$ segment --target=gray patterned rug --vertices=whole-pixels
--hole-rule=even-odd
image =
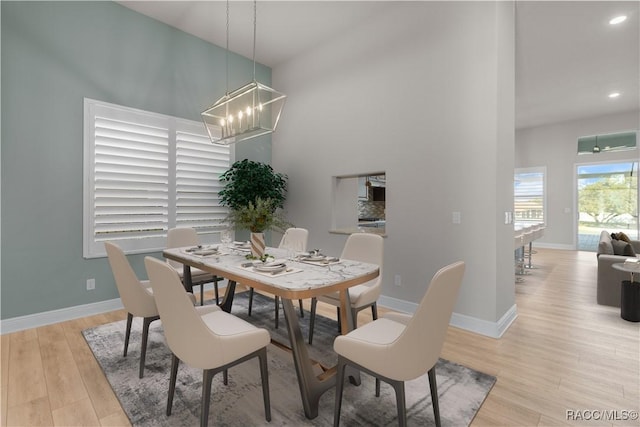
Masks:
[[[199,424],[202,372],[182,363],[179,370],[172,414],[168,418],[165,414],[169,378],[170,352],[165,343],[160,321],[153,322],[150,331],[144,379],[138,379],[140,335],[142,327],[141,319],[135,318],[132,330],[128,356],[122,357],[125,326],[125,320],[85,330],[83,334],[131,422],[135,426],[190,426]],[[286,351],[272,344],[268,347],[272,421],[268,424],[264,418],[260,377],[257,358],[229,370],[229,385],[224,387],[221,374],[215,377],[213,383],[209,425],[238,426],[331,426],[333,422],[334,390],[327,391],[320,400],[319,416],[313,420],[306,419],[303,412],[292,356]],[[495,382],[496,378],[441,359],[436,367],[442,426],[466,426],[470,423]],[[374,378],[362,374],[362,386],[356,387],[347,383],[344,390],[341,424],[345,426],[397,426],[395,393],[389,385],[382,383],[380,397],[374,397]],[[273,339],[288,343],[282,309],[280,311],[280,327],[274,330],[274,305],[272,299],[256,294],[251,318],[247,317],[247,294],[242,292],[235,297],[233,313],[270,330]],[[408,422],[410,426],[434,425],[427,374],[421,378],[406,383]],[[337,333],[337,322],[318,315],[314,335],[314,345],[309,348],[311,357],[327,365],[333,365],[336,359],[332,351],[333,340]],[[308,311],[301,321],[304,336],[308,337]]]

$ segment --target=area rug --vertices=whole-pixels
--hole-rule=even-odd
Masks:
[[[182,363],[179,370],[172,415],[165,416],[171,358],[163,334],[161,321],[153,322],[150,330],[144,379],[138,378],[141,319],[135,318],[127,357],[122,356],[125,326],[125,320],[84,330],[83,334],[133,426],[194,426],[199,424],[200,405],[202,386],[202,371]],[[209,426],[333,426],[334,390],[329,390],[321,397],[318,417],[310,421],[304,415],[293,360],[290,352],[272,343],[268,348],[268,363],[272,418],[270,423],[265,420],[258,361],[254,359],[229,370],[229,384],[224,386],[221,374],[215,377],[213,382]],[[455,363],[441,359],[436,368],[442,426],[464,426],[469,425],[495,382],[495,377],[475,371]],[[391,386],[382,382],[380,398],[374,395],[374,378],[362,373],[362,385],[357,387],[347,383],[344,390],[341,422],[342,426],[397,426],[395,394]],[[247,316],[247,294],[242,293],[235,296],[233,313],[269,330],[274,340],[288,342],[283,313],[280,309],[280,328],[274,329],[274,304],[272,299],[256,294],[251,317]],[[405,383],[409,426],[435,425],[427,376]],[[314,345],[309,347],[310,356],[323,364],[334,365],[336,357],[332,350],[333,340],[337,334],[337,322],[318,315],[314,332]],[[309,312],[300,320],[304,336],[307,337]]]

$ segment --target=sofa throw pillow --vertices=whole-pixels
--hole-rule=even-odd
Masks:
[[[616,238],[621,241],[628,242],[626,243],[631,243],[631,241],[629,237],[624,233],[622,232],[620,232],[616,234]]]
[[[630,244],[622,240],[612,240],[611,244],[612,243],[614,255],[620,255],[624,256],[635,257],[635,252]]]

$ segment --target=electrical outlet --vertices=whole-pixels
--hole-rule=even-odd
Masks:
[[[396,274],[394,278],[394,279],[395,286],[399,286],[398,287],[402,286],[401,277],[399,274]]]
[[[86,289],[89,290],[94,290],[95,288],[95,279],[91,278],[93,279],[88,279],[86,283]]]

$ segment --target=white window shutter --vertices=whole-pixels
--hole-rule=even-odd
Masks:
[[[119,121],[97,116],[95,122],[94,226],[95,240],[100,241],[128,238],[156,237],[165,235],[168,228],[168,129],[149,126],[142,124]]]
[[[230,153],[227,147],[211,144],[210,139],[203,129],[190,129],[184,122],[177,125],[176,136],[176,227],[193,227],[200,233],[208,233],[220,229],[221,225],[220,220],[226,216],[228,209],[220,206],[218,194],[222,187],[218,177],[230,167]]]
[[[219,205],[220,175],[230,167],[232,147],[211,145],[202,122],[191,121],[88,99],[85,99],[84,136],[84,191],[83,254],[85,258],[105,256],[104,241],[114,240],[128,253],[146,253],[163,249],[166,245],[166,235],[169,228],[180,226],[194,227],[200,234],[217,232],[221,227],[220,220],[226,216],[228,209]]]

